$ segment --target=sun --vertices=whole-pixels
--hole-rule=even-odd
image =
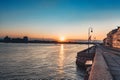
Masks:
[[[65,37],[61,36],[63,37],[59,37],[61,38],[59,39],[61,42],[65,41]]]

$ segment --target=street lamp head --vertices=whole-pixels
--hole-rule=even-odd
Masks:
[[[90,31],[93,32],[93,30]]]
[[[93,28],[91,27],[90,26],[88,30],[90,30],[88,31],[92,33],[93,32]]]
[[[91,27],[91,32],[93,32],[93,29]]]

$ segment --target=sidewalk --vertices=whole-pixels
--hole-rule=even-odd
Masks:
[[[90,80],[113,80],[113,79],[112,75],[111,75],[108,67],[102,54],[103,52],[98,46],[96,49],[96,52],[94,60],[90,74],[89,79]]]

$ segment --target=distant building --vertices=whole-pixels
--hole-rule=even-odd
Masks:
[[[7,36],[4,38],[4,42],[10,42],[11,40],[11,38]]]
[[[28,42],[28,37],[26,36],[24,36],[23,39],[24,42]]]
[[[19,38],[12,38],[11,42],[16,43],[23,43],[23,39]]]
[[[120,48],[120,27],[118,27],[118,28],[111,31],[107,34],[107,36],[103,41],[105,46],[115,47],[116,48]]]
[[[28,43],[28,38],[29,37],[25,36],[22,38],[11,38],[7,36],[6,36],[3,41],[3,42],[7,42],[18,43]]]

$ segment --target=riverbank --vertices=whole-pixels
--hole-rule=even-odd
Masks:
[[[113,65],[115,62],[110,62],[114,60],[110,59],[109,53],[110,55],[111,53],[112,52],[107,53],[107,51],[106,53],[107,49],[102,47],[104,45],[97,45],[96,50],[96,51],[93,64],[92,65],[91,72],[90,70],[90,75],[88,80],[113,80],[113,75],[112,77],[111,72],[110,65],[112,65],[113,68],[114,65]],[[120,80],[119,77],[118,79],[114,79],[116,80]],[[108,65],[108,63],[112,63],[112,64]],[[106,50],[105,52],[103,51]],[[107,60],[109,61],[106,61]]]
[[[92,68],[92,63],[93,63],[96,50],[96,46],[93,46],[89,48],[84,50],[77,53],[76,62],[77,66],[81,68],[81,67],[85,69],[86,69],[86,74],[84,78],[84,80],[88,80],[90,74],[91,66]]]
[[[111,80],[115,79],[116,80],[120,80],[119,73],[120,69],[118,68],[120,67],[119,64],[119,50],[108,47],[106,47],[103,45],[101,45],[97,44],[97,45],[92,47],[88,49],[86,49],[82,51],[77,53],[77,57],[76,62],[77,66],[81,67],[86,68],[86,77],[85,75],[84,80]],[[87,52],[90,51],[90,53]],[[87,63],[90,62],[89,64]]]
[[[22,42],[13,42],[15,41],[11,42],[8,42],[0,41],[0,43],[37,43],[50,44],[95,44],[99,42],[89,42],[91,43],[85,42],[63,42],[51,41],[34,41]]]

